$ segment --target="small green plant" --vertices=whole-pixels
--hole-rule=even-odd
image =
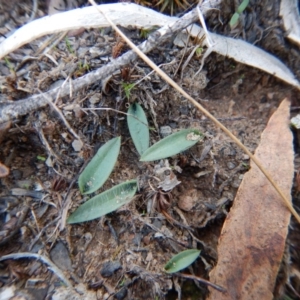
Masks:
[[[25,188],[23,189],[29,190],[30,188],[30,184],[28,183],[24,183],[22,184],[22,188]]]
[[[198,130],[194,129],[185,129],[172,134],[161,140],[153,145],[149,149],[149,132],[148,123],[144,112],[139,104],[135,103],[130,106],[128,110],[127,121],[129,128],[130,133],[134,143],[137,150],[141,156],[139,161],[153,161],[163,159],[177,154],[188,149],[196,144],[203,136]]]
[[[127,121],[130,133],[135,146],[140,156],[140,161],[151,161],[163,159],[177,154],[195,145],[203,136],[200,132],[194,129],[184,129],[169,136],[149,147],[149,129],[146,115],[139,103],[134,103],[129,106],[127,117]],[[93,197],[77,208],[70,216],[67,221],[70,224],[84,222],[98,218],[116,210],[122,206],[130,202],[137,190],[138,184],[135,179],[120,184],[108,190]],[[117,160],[120,151],[121,141],[121,137],[117,137],[110,140],[101,147],[80,175],[78,181],[79,189],[82,194],[90,194],[101,188],[110,175]]]
[[[12,64],[8,58],[6,57],[4,57],[4,60],[6,65],[9,69],[10,71],[14,71],[14,68]]]
[[[170,273],[174,273],[186,268],[190,265],[198,258],[201,251],[196,249],[190,249],[181,252],[171,258],[167,263],[164,268],[165,272]]]
[[[65,40],[66,46],[68,50],[71,54],[74,54],[74,51],[72,47],[68,38],[66,36]]]
[[[147,39],[149,37],[150,31],[151,30],[143,29],[143,27],[140,31],[140,38],[145,39]]]
[[[123,287],[124,286],[126,282],[126,278],[123,278],[121,282],[119,283],[119,287]]]
[[[79,61],[78,64],[79,70],[88,71],[90,70],[90,65],[88,63],[84,63],[81,61]]]
[[[147,28],[142,28],[140,31],[140,38],[145,39],[147,39],[152,32],[156,31],[159,27],[157,26],[151,26],[153,27],[149,27],[146,29]]]
[[[242,162],[242,166],[246,169],[248,169],[246,170],[250,169],[250,165],[248,163]]]
[[[203,52],[203,48],[202,47],[198,47],[196,50],[196,52],[195,52],[197,57],[200,57],[201,56]]]
[[[229,24],[231,28],[235,27],[235,25],[236,25],[238,21],[240,16],[246,8],[248,6],[249,2],[249,0],[243,0],[241,4],[239,6],[237,10],[233,15],[230,20]]]
[[[136,85],[133,83],[127,83],[123,82],[122,85],[123,89],[127,99],[129,100],[130,99],[131,91],[134,87]]]
[[[81,61],[78,62],[78,66],[77,71],[76,69],[73,75],[76,77],[79,77],[83,75],[90,70],[90,65],[86,63],[84,63]]]
[[[37,160],[44,161],[46,161],[46,158],[42,156],[38,155],[37,156]]]

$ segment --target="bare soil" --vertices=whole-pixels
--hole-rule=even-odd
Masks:
[[[10,175],[0,180],[1,227],[0,255],[24,252],[38,253],[49,257],[60,268],[76,287],[76,291],[66,291],[61,282],[41,261],[30,259],[0,261],[0,287],[14,286],[19,294],[28,299],[50,299],[55,291],[57,299],[140,299],[176,299],[180,293],[183,299],[205,299],[208,292],[206,285],[163,272],[164,265],[175,254],[185,249],[196,248],[201,250],[201,256],[186,272],[206,279],[217,260],[217,242],[223,224],[244,174],[248,170],[249,158],[219,129],[179,94],[153,73],[149,75],[130,91],[130,98],[125,97],[124,85],[139,81],[152,70],[138,59],[108,79],[105,84],[98,83],[62,99],[58,97],[56,105],[84,143],[79,152],[72,143],[75,139],[55,110],[49,106],[11,123],[6,131],[1,131],[0,161],[10,169]],[[170,41],[150,53],[149,57],[159,65],[164,64],[161,68],[225,125],[253,152],[259,143],[260,136],[270,116],[286,96],[291,98],[293,115],[299,108],[299,94],[289,86],[262,72],[212,53],[205,63],[204,71],[195,80],[191,79],[200,66],[201,57],[194,56],[184,70],[180,61],[186,60],[194,46],[183,49],[178,48]],[[115,51],[119,56],[129,49],[118,42],[118,38],[111,29],[95,30],[81,32],[62,41],[48,53],[58,62],[57,66],[46,56],[21,62],[25,56],[33,56],[45,38],[35,41],[12,54],[9,59],[14,71],[9,69],[7,62],[0,61],[1,98],[15,101],[63,83],[67,76],[76,78],[105,64]],[[139,178],[139,190],[130,204],[102,218],[79,224],[62,226],[60,221],[65,213],[70,214],[88,198],[80,194],[77,183],[78,176],[100,146],[115,136],[121,136],[122,142],[120,155],[113,172],[101,192],[127,180]],[[208,22],[209,29],[218,33],[245,39],[280,58],[299,77],[299,50],[285,39],[278,12],[279,1],[251,1],[241,25],[233,32],[229,30],[228,22],[234,10],[233,1],[224,1],[222,11],[213,13]],[[129,104],[135,102],[141,104],[147,115],[151,130],[151,145],[163,138],[165,131],[174,132],[184,128],[196,128],[205,134],[205,139],[192,148],[165,161],[152,163],[142,163],[129,134],[125,114]],[[159,189],[154,169],[168,164],[172,167],[173,173],[181,183],[165,194]],[[299,226],[292,221],[287,247],[288,265],[299,270]],[[290,286],[299,291],[299,281],[283,267],[274,296],[279,298],[285,295],[297,299]],[[6,34],[7,24],[15,24],[7,15],[12,14],[22,22],[26,22],[26,12],[32,1],[24,1],[8,11],[3,11],[2,33]],[[139,30],[122,29],[137,44],[142,41]],[[163,197],[171,204],[165,211],[150,203]],[[299,195],[296,185],[293,194],[295,208],[299,210]],[[295,144],[295,172],[299,167],[297,134]],[[46,6],[39,2],[38,18],[46,13]]]

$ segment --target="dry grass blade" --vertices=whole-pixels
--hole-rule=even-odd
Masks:
[[[296,211],[293,207],[288,198],[284,194],[268,172],[264,168],[258,159],[254,157],[247,147],[245,147],[241,141],[233,134],[221,123],[201,105],[193,98],[189,95],[180,87],[165,73],[143,53],[128,39],[108,17],[96,4],[94,0],[88,0],[100,13],[104,15],[107,20],[114,29],[141,58],[154,70],[166,81],[186,98],[196,107],[209,118],[231,138],[251,159],[258,167],[261,171],[267,178],[279,194],[283,200],[286,206],[297,220],[300,224],[300,217]]]

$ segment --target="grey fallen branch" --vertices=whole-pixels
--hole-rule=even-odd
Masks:
[[[298,1],[296,0],[281,0],[280,5],[280,16],[282,17],[284,26],[287,33],[287,38],[294,42],[299,46],[300,46],[300,21],[298,5]]]
[[[63,86],[51,90],[42,94],[37,95],[21,100],[13,102],[8,102],[0,103],[0,123],[3,123],[12,119],[18,118],[47,105],[49,98],[55,98],[59,91],[60,97],[64,97],[69,95],[69,86]],[[112,61],[106,65],[79,78],[75,79],[72,83],[73,87],[73,92],[76,92],[87,86],[99,81],[103,80],[114,73],[117,70],[137,59],[137,54],[132,50],[127,52],[120,57]],[[169,39],[176,33],[184,29],[197,20],[198,16],[196,10],[194,9],[172,24],[168,24],[150,35],[148,39],[139,46],[139,48],[142,52],[147,53],[156,47]]]
[[[66,286],[71,287],[72,287],[72,283],[67,279],[63,273],[50,259],[45,256],[39,254],[27,252],[23,252],[25,253],[15,253],[7,255],[0,257],[0,261],[11,259],[20,259],[29,258],[38,259],[40,260],[48,266],[48,268],[60,278]]]

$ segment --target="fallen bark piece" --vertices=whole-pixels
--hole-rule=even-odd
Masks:
[[[251,163],[251,169],[245,175],[238,191],[232,208],[224,224],[219,241],[218,252],[218,263],[210,274],[210,281],[227,289],[226,293],[222,294],[212,289],[209,299],[228,300],[241,299],[273,299],[273,291],[281,260],[283,256],[290,217],[290,213],[282,202],[278,194],[254,163]],[[290,103],[286,98],[271,118],[261,137],[261,141],[256,151],[255,155],[263,164],[286,195],[290,195],[294,172],[293,159],[294,155],[292,141],[292,134],[289,128],[289,113]]]
[[[300,22],[298,5],[298,1],[296,0],[281,0],[280,5],[280,16],[282,17],[284,26],[285,29],[287,34],[287,38],[294,42],[299,46],[300,46]]]

